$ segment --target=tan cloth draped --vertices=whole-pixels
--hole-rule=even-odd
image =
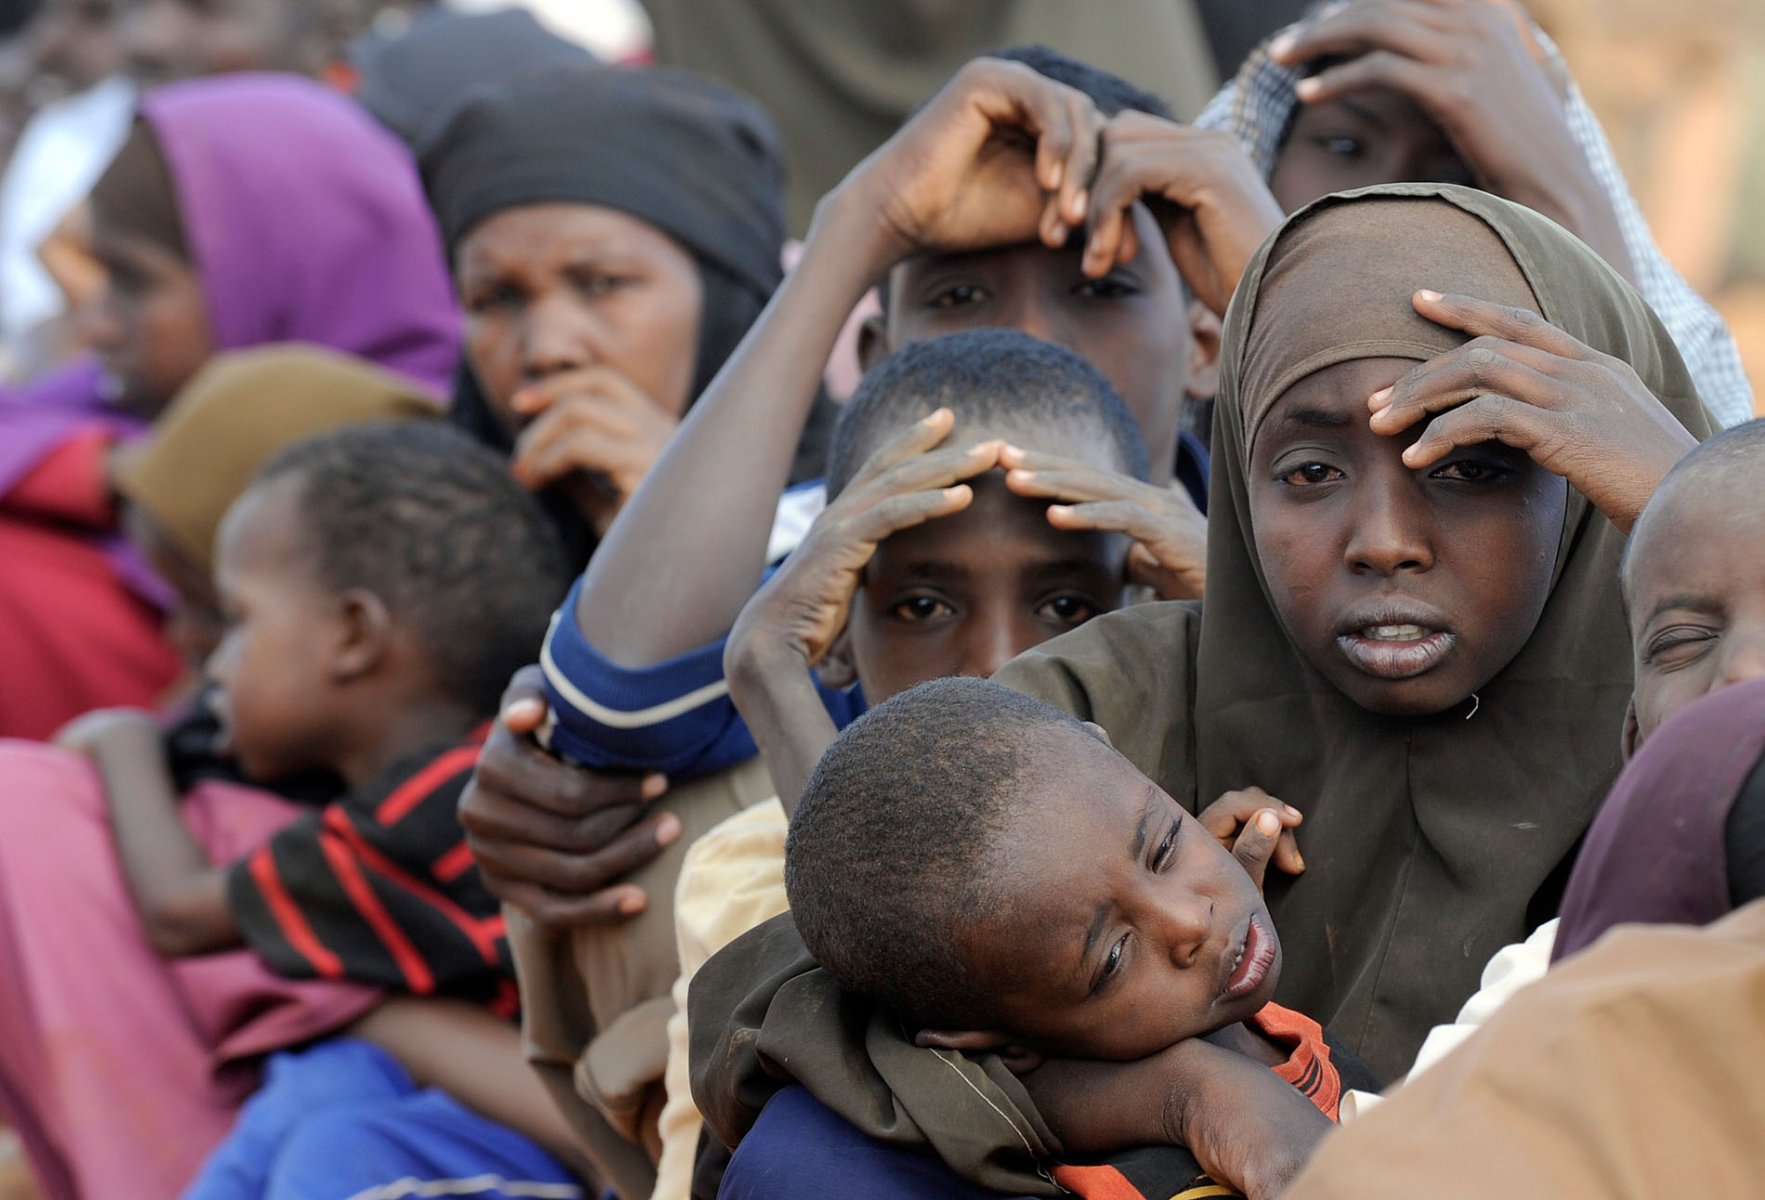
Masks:
[[[1592,1200],[1757,1196],[1765,1179],[1765,1087],[1758,1070],[1765,1057],[1765,900],[1705,928],[1623,925],[1513,998],[1471,1040],[1364,1117],[1329,1136],[1302,1176],[1283,1195],[1290,1200],[1365,1200],[1501,1196],[1521,1200]]]
[[[1410,721],[1358,709],[1305,665],[1280,628],[1256,557],[1246,489],[1247,438],[1275,396],[1248,393],[1246,378],[1275,381],[1328,346],[1315,336],[1318,317],[1384,356],[1392,342],[1415,343],[1413,359],[1464,339],[1417,328],[1408,295],[1419,286],[1522,299],[1514,267],[1545,318],[1591,347],[1621,358],[1696,436],[1712,429],[1668,334],[1632,289],[1591,251],[1549,220],[1500,198],[1448,185],[1400,184],[1329,197],[1292,216],[1253,260],[1227,314],[1215,430],[1206,605],[1149,604],[1099,618],[1007,665],[1000,680],[1101,725],[1129,759],[1192,810],[1230,789],[1257,784],[1306,812],[1302,841],[1309,870],[1296,881],[1270,878],[1269,897],[1286,955],[1278,1001],[1320,1020],[1385,1079],[1402,1074],[1430,1026],[1448,1020],[1476,989],[1482,966],[1499,947],[1520,939],[1619,769],[1619,738],[1632,681],[1628,637],[1616,584],[1623,537],[1581,497],[1570,492],[1552,592],[1531,640],[1480,694],[1479,708]],[[959,1115],[952,1065],[1017,1127],[980,1117],[961,1128],[919,1126],[924,1144],[988,1187],[1052,1194],[1025,1161],[1039,1126],[988,1064],[955,1064],[902,1044],[789,951],[795,931],[772,923],[703,968],[691,993],[695,1095],[709,1123],[726,1139],[738,1136],[782,1073],[803,1081],[825,1103],[884,1140],[905,1141],[900,1114]],[[1264,279],[1272,289],[1318,290],[1331,301],[1295,300],[1318,316],[1301,331],[1265,305]],[[1285,241],[1315,223],[1314,257],[1285,254]],[[1293,346],[1257,345],[1264,320]],[[1354,254],[1324,250],[1333,229]],[[1345,256],[1365,268],[1344,276]]]
[[[225,511],[246,488],[258,469],[280,450],[307,437],[350,423],[440,416],[436,401],[406,379],[365,361],[314,346],[286,344],[244,350],[216,357],[187,385],[155,425],[152,435],[116,470],[113,483],[117,493],[155,518],[193,564],[211,571],[214,537]]]

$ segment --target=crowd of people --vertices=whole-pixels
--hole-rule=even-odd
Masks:
[[[1351,0],[1272,33],[1191,124],[1158,95],[1044,44],[969,58],[817,203],[801,241],[788,238],[786,138],[756,99],[676,67],[606,64],[515,10],[468,16],[356,2],[138,0],[126,87],[60,99],[36,114],[88,164],[64,168],[27,125],[0,188],[0,336],[18,376],[0,395],[0,1100],[42,1199],[1046,1197],[1755,1195],[1765,1184],[1765,1097],[1750,1055],[1765,1048],[1765,527],[1765,426],[1724,323],[1663,259],[1560,55],[1515,0]],[[72,195],[26,224],[52,299],[12,289],[10,196],[51,175]],[[45,0],[35,37],[64,48],[90,5]]]

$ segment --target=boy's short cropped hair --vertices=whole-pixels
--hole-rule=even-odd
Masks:
[[[1727,494],[1736,506],[1757,503],[1762,476],[1760,466],[1765,457],[1765,418],[1757,418],[1725,430],[1721,430],[1696,446],[1672,468],[1656,489],[1655,498],[1638,520],[1638,525],[1669,502],[1674,492],[1684,488],[1708,489]],[[1634,529],[1626,544],[1620,567],[1621,593],[1627,608],[1630,600],[1632,572],[1632,548],[1640,541]]]
[[[1036,769],[1034,748],[1054,729],[1085,731],[1070,714],[993,682],[954,676],[921,684],[879,705],[844,730],[819,762],[789,823],[784,881],[796,925],[813,957],[846,989],[878,999],[918,1027],[986,1028],[989,1000],[965,967],[956,937],[966,917],[998,907],[989,861],[1008,832],[1026,772]]]
[[[1148,453],[1137,423],[1109,381],[1085,359],[1067,349],[1010,329],[982,329],[911,343],[888,356],[867,373],[841,413],[828,453],[827,494],[837,497],[868,457],[888,438],[942,406],[953,410],[958,425],[1049,425],[1080,436],[1100,433],[1116,446],[1118,470],[1143,481],[1148,475]]]
[[[401,422],[354,425],[301,441],[270,460],[256,476],[254,487],[291,475],[299,480],[298,513],[320,583],[335,593],[362,588],[387,604],[393,620],[414,633],[442,690],[451,698],[487,714],[494,711],[509,676],[535,659],[550,617],[569,585],[568,569],[559,535],[535,499],[512,479],[505,460],[447,426]]]

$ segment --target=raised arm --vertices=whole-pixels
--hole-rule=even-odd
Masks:
[[[760,581],[772,516],[828,355],[849,312],[872,283],[908,254],[1042,240],[1059,246],[1083,218],[1083,186],[1091,171],[1100,120],[1087,98],[1018,64],[980,58],[963,69],[927,107],[821,202],[800,262],[684,423],[611,529],[587,571],[574,614],[584,638],[613,663],[634,668],[664,661],[724,635]]]

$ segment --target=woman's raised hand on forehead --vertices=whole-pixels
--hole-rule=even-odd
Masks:
[[[1525,11],[1511,0],[1358,0],[1332,9],[1287,31],[1269,46],[1276,63],[1296,67],[1323,58],[1347,59],[1299,82],[1297,93],[1303,104],[1325,103],[1370,90],[1390,90],[1405,96],[1438,125],[1482,188],[1547,214],[1578,235],[1627,278],[1634,272],[1612,203],[1571,134],[1559,82],[1547,68]]]
[[[1415,310],[1435,323],[1473,335],[1472,340],[1416,367],[1369,398],[1371,428],[1381,435],[1397,435],[1425,420],[1428,424],[1403,457],[1407,466],[1420,470],[1437,463],[1457,448],[1495,440],[1524,451],[1544,468],[1563,477],[1626,534],[1664,476],[1697,442],[1623,360],[1594,351],[1533,312],[1468,297],[1423,290],[1414,295]]]
[[[890,244],[880,271],[913,254],[973,250],[1037,240],[1058,248],[1083,221],[1103,118],[1087,96],[1020,63],[981,57],[964,66],[908,124],[856,168],[832,196],[861,205],[883,224]]]
[[[1117,472],[1063,457],[1005,445],[998,461],[1007,468],[1006,485],[1019,496],[1057,501],[1048,507],[1048,522],[1059,530],[1117,532],[1134,539],[1125,564],[1128,582],[1149,588],[1162,600],[1197,599],[1203,597],[1206,574],[1206,519],[1181,487],[1159,487]]]
[[[1283,219],[1281,209],[1243,146],[1227,132],[1197,129],[1135,111],[1125,111],[1108,120],[1101,132],[1102,153],[1090,191],[1087,224],[1090,230],[1082,264],[1085,273],[1096,278],[1134,259],[1140,250],[1132,218],[1132,204],[1145,199],[1166,233],[1170,255],[1193,293],[1214,313],[1222,315],[1251,256]]]

